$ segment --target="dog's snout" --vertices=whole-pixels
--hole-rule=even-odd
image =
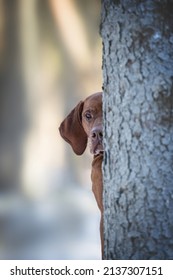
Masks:
[[[96,139],[100,141],[102,141],[103,136],[102,129],[100,128],[94,128],[92,131],[92,132],[91,136],[93,140],[97,140]]]

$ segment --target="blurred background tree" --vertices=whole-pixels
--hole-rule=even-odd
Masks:
[[[96,91],[100,91],[102,86],[101,59],[101,40],[99,36],[100,1],[58,0],[15,0],[0,0],[0,102],[1,110],[0,127],[1,131],[0,150],[0,252],[0,259],[53,258],[57,259],[76,258],[100,258],[99,237],[99,219],[94,199],[90,189],[90,155],[86,153],[83,158],[76,157],[68,146],[62,140],[58,134],[58,126],[65,116],[76,104],[79,100]]]

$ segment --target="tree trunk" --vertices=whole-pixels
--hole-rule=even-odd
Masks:
[[[101,31],[103,42],[103,63],[104,91],[103,106],[104,116],[105,154],[103,167],[104,179],[104,234],[105,240],[104,259],[173,259],[173,1],[162,0],[148,1],[121,0],[121,1],[102,0],[102,16]]]
[[[19,24],[18,9],[19,5],[18,1],[2,0],[0,2],[1,15],[0,22],[0,133],[1,137],[0,140],[0,192],[5,192],[17,190],[20,182],[19,178],[22,158],[21,149],[22,141],[26,123],[24,103],[25,99],[23,95],[23,88],[21,62],[19,36]]]

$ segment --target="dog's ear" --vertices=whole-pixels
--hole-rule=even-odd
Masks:
[[[64,120],[61,124],[59,128],[60,133],[63,139],[70,144],[73,150],[77,155],[81,155],[85,151],[87,144],[87,135],[84,130],[83,128],[81,119],[82,119],[83,102],[81,101],[71,112]]]

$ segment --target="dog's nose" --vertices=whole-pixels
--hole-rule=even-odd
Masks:
[[[103,136],[102,129],[100,128],[94,128],[92,131],[92,132],[91,136],[93,140],[97,140],[101,142],[102,142]]]

